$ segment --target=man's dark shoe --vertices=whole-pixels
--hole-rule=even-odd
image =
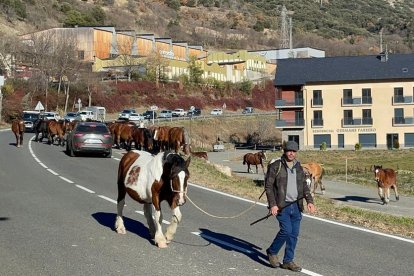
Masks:
[[[277,255],[274,255],[272,254],[268,251],[266,251],[269,261],[270,265],[274,268],[276,268],[280,267],[280,263],[278,258]]]
[[[281,268],[286,269],[288,269],[295,272],[299,272],[303,269],[297,265],[292,261],[292,262],[285,263],[281,264]]]

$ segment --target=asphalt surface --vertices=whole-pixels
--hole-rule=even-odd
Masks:
[[[319,189],[316,191],[316,195],[326,197],[335,200],[340,204],[344,204],[352,206],[356,206],[362,208],[394,215],[410,217],[414,217],[414,197],[402,196],[400,194],[400,200],[396,202],[394,192],[391,190],[390,203],[387,205],[383,205],[380,199],[376,188],[359,185],[355,183],[347,183],[322,179],[326,189],[326,193],[322,195]],[[248,150],[230,150],[223,152],[209,152],[208,154],[210,162],[229,167],[235,175],[246,177],[254,180],[263,181],[264,177],[263,171],[259,165],[258,169],[258,173],[256,173],[256,167],[252,166],[253,173],[247,173],[247,165],[243,165],[242,162],[244,154],[256,151]]]

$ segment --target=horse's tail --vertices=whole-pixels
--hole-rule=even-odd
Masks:
[[[246,163],[246,156],[244,156],[243,159],[243,165],[247,164]]]

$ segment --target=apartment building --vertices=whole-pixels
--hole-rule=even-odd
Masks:
[[[384,53],[379,55],[346,57],[309,58],[301,59],[284,59],[278,60],[274,84],[276,88],[276,101],[275,105],[277,113],[276,127],[282,130],[282,140],[294,140],[299,143],[301,149],[318,149],[322,143],[326,143],[328,149],[354,149],[357,143],[361,145],[363,149],[390,148],[414,148],[414,54],[390,54]]]

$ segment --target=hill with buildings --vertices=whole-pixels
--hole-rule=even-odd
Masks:
[[[76,26],[114,26],[118,29],[131,29],[141,33],[153,33],[159,37],[170,37],[175,40],[187,41],[192,44],[200,45],[209,50],[220,49],[264,49],[286,47],[289,30],[289,22],[292,22],[293,38],[292,47],[312,47],[325,50],[328,56],[345,55],[376,54],[380,49],[380,32],[382,32],[382,42],[392,52],[411,52],[414,32],[414,2],[407,0],[364,0],[344,1],[322,0],[298,0],[294,1],[278,0],[166,0],[162,1],[110,0],[0,0],[0,35],[8,34],[19,35],[53,27]]]

